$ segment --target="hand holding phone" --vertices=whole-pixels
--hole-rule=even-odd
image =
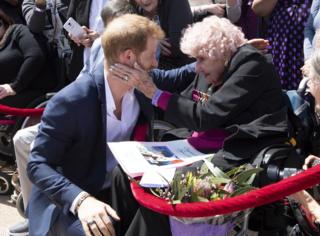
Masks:
[[[70,34],[74,37],[76,37],[80,39],[82,37],[86,34],[86,32],[71,16],[62,27]]]

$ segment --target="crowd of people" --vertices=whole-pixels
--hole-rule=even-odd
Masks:
[[[290,142],[288,109],[283,90],[297,89],[304,75],[316,105],[313,109],[318,115],[320,99],[320,65],[318,12],[320,4],[319,0],[210,0],[202,2],[183,0],[4,0],[0,2],[0,66],[2,73],[0,87],[0,104],[16,107],[25,107],[36,98],[51,92],[57,92],[48,102],[40,123],[17,132],[13,139],[23,198],[28,219],[10,228],[9,235],[28,235],[32,236],[61,235],[171,235],[168,218],[138,205],[131,192],[129,180],[117,163],[106,142],[113,142],[131,140],[138,124],[148,124],[151,129],[155,118],[169,122],[184,132],[183,136],[197,149],[203,152],[216,154],[212,162],[223,170],[228,170],[245,163],[249,163],[264,147]],[[320,206],[305,190],[291,196],[312,213],[316,222],[320,221]],[[83,36],[76,36],[64,31],[63,26],[70,16],[82,26]],[[320,154],[311,149],[304,168]]]

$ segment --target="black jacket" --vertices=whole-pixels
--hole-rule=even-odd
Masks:
[[[93,0],[71,0],[70,3],[68,13],[68,18],[72,17],[81,25],[89,26],[89,18],[91,2]],[[70,81],[72,81],[76,79],[80,72],[83,67],[83,54],[84,48],[81,44],[81,46],[77,46],[75,43],[71,42],[71,46],[72,52],[73,50],[71,61],[68,70],[68,76]]]
[[[287,109],[281,88],[280,82],[273,65],[267,58],[250,45],[246,45],[239,48],[231,59],[223,76],[223,83],[220,87],[209,90],[209,86],[206,81],[198,76],[188,88],[180,94],[173,94],[169,101],[168,106],[165,112],[165,119],[179,127],[185,127],[191,130],[198,131],[206,131],[218,128],[224,128],[229,132],[230,136],[225,140],[223,149],[220,153],[224,160],[228,160],[238,166],[240,162],[246,161],[254,155],[262,148],[273,143],[281,143],[287,141]],[[208,94],[209,98],[207,102],[196,102],[192,100],[192,91],[196,89]]]

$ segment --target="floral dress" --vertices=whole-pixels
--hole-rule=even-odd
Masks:
[[[267,37],[270,42],[271,50],[275,66],[281,79],[282,88],[289,90],[297,88],[302,77],[300,69],[303,66],[304,62],[303,52],[304,28],[309,15],[309,11],[312,0],[279,0],[275,8],[272,13],[268,26]]]

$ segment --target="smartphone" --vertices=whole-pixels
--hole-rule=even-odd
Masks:
[[[65,23],[63,26],[64,29],[73,36],[79,38],[80,38],[86,33],[84,29],[80,26],[80,24],[75,21],[71,16]]]

